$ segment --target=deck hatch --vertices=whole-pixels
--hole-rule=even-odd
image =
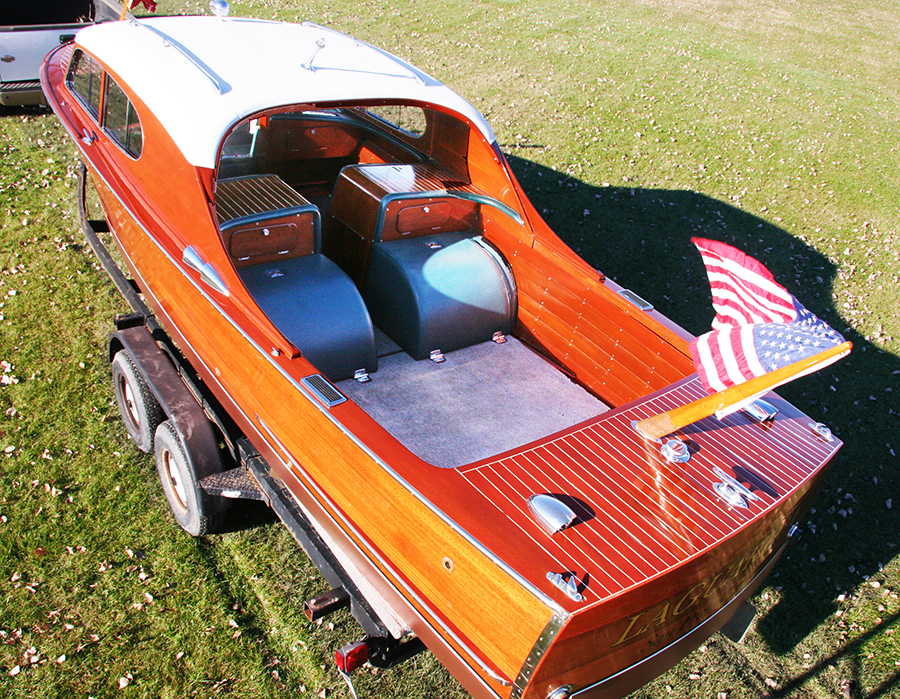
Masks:
[[[320,374],[315,374],[301,379],[301,383],[312,392],[317,399],[329,408],[344,402],[348,399],[324,377]]]

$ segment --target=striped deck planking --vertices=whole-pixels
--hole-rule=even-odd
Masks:
[[[459,470],[463,477],[486,497],[499,504],[513,523],[557,561],[559,572],[573,572],[588,583],[583,593],[588,604],[630,589],[712,548],[747,523],[778,504],[839,449],[840,441],[825,442],[809,428],[810,420],[777,399],[772,399],[784,410],[772,422],[762,426],[739,413],[720,420],[707,418],[679,432],[691,447],[692,458],[684,464],[671,464],[660,455],[660,445],[640,439],[630,423],[707,395],[695,375],[645,400],[590,421],[526,449]],[[574,525],[550,537],[537,528],[527,506],[528,497],[541,492],[573,498],[579,518]],[[717,466],[730,476],[744,468],[758,475],[777,493],[776,497],[754,488],[758,500],[749,502],[748,509],[729,507],[712,489],[721,479],[712,470]]]

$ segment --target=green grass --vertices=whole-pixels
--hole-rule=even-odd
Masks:
[[[449,84],[487,115],[528,194],[553,228],[591,263],[645,297],[692,332],[705,332],[712,317],[704,273],[688,239],[698,234],[730,241],[763,261],[807,306],[855,341],[851,358],[781,391],[813,418],[827,423],[846,443],[798,538],[754,600],[761,613],[742,647],[717,636],[675,668],[637,693],[640,697],[887,697],[900,695],[900,560],[900,500],[897,425],[900,412],[900,174],[900,46],[896,38],[900,6],[881,0],[740,3],[721,1],[475,2],[310,0],[302,5],[255,0],[235,3],[234,14],[320,21],[393,51]],[[113,314],[124,309],[79,236],[74,196],[75,152],[52,115],[17,111],[0,118],[0,362],[0,456],[0,695],[21,697],[350,696],[331,665],[332,650],[360,634],[346,613],[312,626],[301,614],[302,600],[324,589],[324,582],[271,515],[254,505],[236,507],[226,532],[195,541],[175,528],[156,480],[154,465],[127,441],[110,388],[104,349]],[[461,697],[465,694],[429,655],[391,672],[362,672],[356,688],[369,697]],[[205,11],[205,4],[165,0],[160,12]]]

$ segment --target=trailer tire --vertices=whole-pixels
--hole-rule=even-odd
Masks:
[[[182,441],[172,423],[168,420],[161,423],[156,430],[154,442],[157,470],[164,492],[178,524],[191,535],[198,537],[214,531],[222,524],[224,513],[217,505],[214,498],[206,493],[201,487],[188,458]]]
[[[127,432],[140,450],[146,453],[152,453],[154,449],[154,436],[158,426],[165,419],[165,414],[128,350],[122,349],[116,353],[113,359],[111,369],[116,400]]]

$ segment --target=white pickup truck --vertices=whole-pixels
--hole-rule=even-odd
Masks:
[[[39,71],[44,58],[53,47],[73,39],[77,31],[90,24],[110,20],[119,20],[122,4],[109,0],[0,0],[0,107],[44,104],[45,100],[39,82]]]

